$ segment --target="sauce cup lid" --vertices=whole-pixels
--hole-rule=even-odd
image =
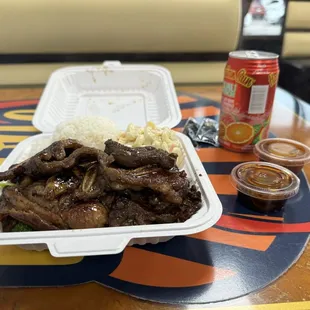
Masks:
[[[271,138],[262,140],[255,145],[254,150],[254,154],[262,160],[279,164],[285,166],[299,166],[307,164],[310,160],[310,148],[304,144],[290,139],[278,138]]]
[[[264,200],[284,200],[294,196],[298,193],[300,185],[300,179],[292,172],[290,170],[275,164],[260,162],[247,162],[238,165],[231,171],[231,181],[234,187],[239,191],[249,196]]]

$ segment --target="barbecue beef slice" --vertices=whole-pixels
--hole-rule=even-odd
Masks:
[[[92,148],[86,147],[74,140],[69,139],[53,143],[49,147],[25,161],[11,167],[8,171],[0,173],[0,180],[10,180],[15,185],[5,187],[0,198],[0,216],[2,220],[7,218],[7,231],[17,220],[29,225],[35,230],[78,229],[111,226],[120,226],[183,222],[193,215],[201,206],[201,198],[200,193],[195,187],[190,185],[185,172],[177,169],[175,165],[177,155],[149,147],[133,149],[122,145],[111,140],[107,141],[105,152]]]
[[[94,148],[84,147],[74,139],[68,139],[55,142],[39,153],[19,164],[11,166],[9,170],[0,173],[0,180],[12,180],[19,176],[42,177],[51,176],[60,172],[66,169],[71,169],[78,163],[84,160],[91,161],[91,159],[107,163],[113,159],[104,152]]]
[[[0,215],[8,216],[25,223],[37,230],[72,229],[99,227],[105,226],[108,220],[108,210],[98,199],[105,194],[105,181],[101,174],[105,165],[113,161],[112,157],[101,151],[96,149],[85,147],[73,140],[64,140],[54,143],[46,149],[20,164],[13,166],[7,171],[0,174],[0,180],[12,180],[17,185],[5,187],[0,200]]]
[[[106,153],[113,156],[116,163],[120,166],[127,168],[137,168],[149,165],[155,164],[163,168],[168,170],[172,168],[176,165],[177,154],[171,153],[171,154],[163,150],[157,149],[151,146],[143,147],[131,148],[114,141],[110,139],[105,142],[106,147],[105,150]]]
[[[105,175],[112,190],[121,190],[130,189],[138,191],[144,188],[149,188],[161,195],[163,199],[171,203],[180,204],[182,203],[189,187],[189,183],[186,177],[186,173],[183,171],[168,171],[156,166],[145,166],[145,167],[129,170],[118,168],[106,167],[104,175]]]

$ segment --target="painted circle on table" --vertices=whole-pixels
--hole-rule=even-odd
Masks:
[[[17,252],[10,247],[0,247],[0,282],[1,287],[60,286],[76,284],[94,281],[142,299],[171,304],[192,304],[217,302],[243,296],[266,286],[283,274],[301,254],[308,240],[308,233],[303,231],[305,223],[310,222],[310,210],[308,206],[310,201],[309,187],[304,175],[300,173],[301,187],[299,194],[288,202],[284,211],[265,216],[248,210],[237,201],[235,193],[229,182],[229,175],[232,168],[240,162],[255,159],[252,155],[242,155],[229,152],[219,148],[201,147],[198,153],[221,200],[224,210],[223,216],[216,226],[201,233],[185,237],[176,237],[163,244],[128,247],[123,253],[117,255],[88,257],[74,260],[50,259],[47,253],[27,252],[19,250],[20,260],[12,265],[12,256]],[[19,141],[36,132],[30,130],[31,122],[29,117],[25,118],[23,111],[32,111],[37,104],[36,100],[21,100],[7,103],[0,107],[0,129],[2,148],[0,152],[0,158],[5,158]],[[186,94],[179,94],[179,100],[184,118],[177,127],[183,127],[187,118],[201,115],[201,110],[207,117],[218,118],[219,104],[208,99]],[[287,223],[295,223],[295,230],[288,232],[285,228]]]

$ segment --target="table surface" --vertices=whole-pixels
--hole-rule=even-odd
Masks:
[[[0,289],[0,309],[107,309],[111,310],[122,309],[131,310],[135,309],[156,310],[178,309],[178,307],[151,303],[139,300],[93,283],[64,288],[38,288]],[[294,266],[284,275],[274,283],[261,291],[221,305],[211,305],[204,308],[227,309],[265,309],[264,307],[255,305],[293,302],[287,308],[282,303],[282,306],[266,306],[267,309],[310,309],[310,287],[310,249],[309,244],[304,253]],[[289,108],[281,104],[275,104],[271,125],[271,131],[279,137],[292,138],[310,146],[310,114],[307,106],[302,103],[294,105],[294,98],[284,91],[277,98],[284,100],[292,101],[292,107]],[[0,88],[0,95],[1,101],[8,100],[28,99],[39,98],[42,92],[42,87],[23,87],[19,88],[15,86],[14,88]],[[176,90],[201,96],[219,102],[221,97],[221,86],[179,86]],[[299,117],[293,110],[307,107],[303,118]],[[310,164],[304,169],[309,181],[310,179]]]

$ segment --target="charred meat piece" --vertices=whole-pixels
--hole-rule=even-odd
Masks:
[[[87,161],[96,160],[102,165],[110,164],[114,159],[103,152],[94,148],[84,147],[75,140],[68,139],[56,142],[44,150],[21,163],[13,166],[9,170],[0,173],[0,180],[12,180],[20,176],[40,177],[45,176],[51,176],[60,172],[65,169],[71,169],[81,161],[87,159]]]
[[[59,213],[59,205],[57,200],[55,199],[51,199],[46,197],[46,183],[43,181],[38,181],[24,188],[19,187],[18,189],[25,198],[34,203],[38,205],[43,206],[48,210],[49,210],[57,214]]]
[[[131,148],[124,146],[110,140],[106,142],[106,153],[100,150],[83,146],[74,140],[70,139],[56,142],[38,154],[0,174],[0,180],[10,180],[14,185],[6,186],[3,190],[0,199],[0,219],[3,223],[3,231],[10,231],[19,225],[35,230],[79,229],[112,226],[142,225],[163,223],[184,222],[194,214],[201,206],[201,195],[195,186],[191,187],[185,171],[179,171],[175,164],[177,156],[151,147]]]
[[[5,232],[11,232],[14,227],[18,222],[18,221],[9,216],[3,216],[5,217],[1,220],[2,224],[2,231]]]
[[[147,209],[143,202],[140,199],[140,203],[139,203],[121,195],[116,198],[116,199],[109,214],[109,226],[113,227],[116,226],[142,225],[155,224],[160,224],[177,222],[181,222],[186,220],[192,216],[201,206],[201,201],[194,206],[190,207],[186,205],[175,205],[171,204],[167,209],[166,212],[160,213],[156,213],[155,210]]]
[[[17,187],[13,186],[8,186],[3,189],[1,202],[0,209],[0,214],[5,214],[10,216],[16,219],[29,225],[35,229],[39,230],[43,230],[64,229],[68,227],[59,214],[53,212],[47,207],[43,207],[36,203],[31,201],[26,197],[22,193]]]
[[[60,161],[64,159],[66,155],[70,153],[74,150],[83,146],[75,140],[71,139],[66,139],[68,140],[63,140],[55,142],[48,147],[37,154],[19,164],[12,165],[9,170],[0,173],[0,180],[12,180],[17,177],[24,175],[26,170],[30,170],[29,169],[30,164],[34,165],[34,160],[35,158],[45,162]],[[34,166],[33,169],[37,169]],[[30,175],[27,172],[26,175]]]
[[[102,227],[106,225],[108,221],[108,212],[106,208],[102,204],[97,201],[88,202],[76,204],[62,213],[62,216],[67,224],[71,229],[97,228]]]
[[[20,187],[26,187],[31,184],[33,183],[33,181],[31,177],[27,176],[21,176],[20,179],[19,177],[17,181],[16,179],[16,183],[18,183]]]
[[[44,190],[44,196],[49,200],[53,200],[61,195],[72,191],[78,187],[80,182],[79,181],[76,177],[69,175],[54,175],[48,179]]]
[[[40,201],[34,202],[28,198],[15,186],[12,186],[4,188],[2,198],[0,202],[0,214],[12,217],[13,218],[30,226],[36,230],[74,229],[103,227],[108,222],[108,213],[106,208],[98,201],[91,201],[83,203],[78,203],[70,208],[65,208],[61,210],[56,207],[51,207],[51,202],[43,199]]]
[[[155,164],[163,168],[168,170],[172,168],[176,165],[177,154],[172,153],[170,154],[167,152],[150,146],[144,147],[131,148],[114,141],[111,139],[105,142],[106,147],[105,150],[106,153],[113,156],[117,164],[123,167],[128,168],[136,168],[148,165],[152,165]]]
[[[99,198],[100,203],[109,211],[111,210],[116,198],[116,194],[113,192],[109,192],[111,193],[107,193]]]
[[[175,208],[179,209],[179,205],[176,205],[162,200],[159,194],[149,189],[145,189],[140,191],[127,190],[123,193],[127,196],[126,197],[142,206],[145,209],[155,213],[155,214],[176,213]]]
[[[55,230],[64,229],[66,228],[61,228],[52,224],[49,222],[45,220],[35,213],[31,211],[25,212],[16,209],[11,205],[7,203],[6,205],[8,212],[7,211],[8,214],[19,222],[24,223],[29,226],[34,230],[44,231],[47,230]],[[6,208],[2,208],[2,201],[0,204],[1,212],[5,212]]]
[[[109,226],[113,227],[118,226],[142,225],[146,224],[150,224],[155,223],[156,219],[155,215],[150,212],[145,210],[138,204],[126,198],[122,197],[118,197],[115,202],[109,214]]]
[[[138,191],[145,188],[149,188],[156,192],[161,193],[164,201],[177,204],[181,204],[188,191],[189,183],[186,177],[185,171],[172,172],[153,166],[145,166],[147,167],[138,168],[133,170],[129,170],[117,168],[105,167],[105,175],[112,190],[123,190],[130,189]]]
[[[156,217],[156,223],[162,223],[183,222],[190,218],[194,214],[201,208],[202,203],[201,194],[195,186],[191,186],[188,191],[187,195],[183,200],[183,204],[175,204],[163,201],[161,196],[157,193],[149,189],[145,189],[141,191],[126,190],[120,195],[125,195],[125,197],[138,204],[144,209],[153,213]]]
[[[187,194],[187,195],[183,201],[183,203],[180,207],[179,211],[177,213],[177,217],[179,222],[183,222],[190,218],[192,216],[201,208],[202,204],[201,194],[196,187],[195,185],[191,186]]]

